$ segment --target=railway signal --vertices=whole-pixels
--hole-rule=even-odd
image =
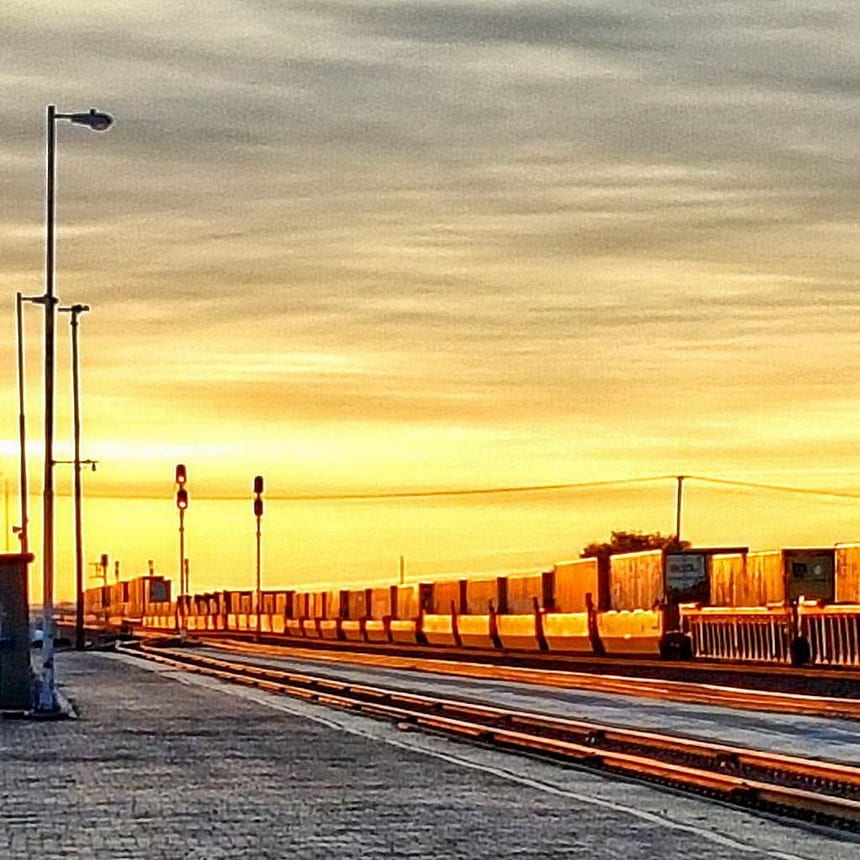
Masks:
[[[184,516],[189,504],[188,492],[186,488],[187,478],[187,472],[184,464],[177,464],[175,468],[176,498],[176,505],[179,512],[179,593],[178,600],[179,610],[178,625],[181,639],[184,641],[186,633],[185,612],[185,602],[184,597],[187,590],[187,567],[185,557],[184,534],[185,536]]]
[[[254,515],[256,519],[256,593],[255,597],[256,609],[256,638],[258,642],[261,637],[261,540],[261,522],[264,507],[262,496],[264,485],[263,475],[256,475],[253,482],[253,492],[255,496],[253,502]]]

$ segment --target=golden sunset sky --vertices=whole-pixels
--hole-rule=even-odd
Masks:
[[[44,291],[44,115],[49,102],[64,112],[98,107],[116,116],[108,134],[59,124],[57,294],[93,306],[81,322],[84,457],[100,460],[97,473],[85,472],[87,561],[106,551],[128,577],[155,568],[173,576],[178,556],[172,469],[183,461],[189,472],[188,552],[194,589],[236,587],[251,582],[254,526],[249,495],[254,473],[266,476],[265,580],[271,586],[392,579],[402,553],[410,576],[546,567],[617,528],[674,531],[674,481],[497,496],[371,501],[290,501],[290,496],[577,483],[681,474],[860,494],[860,259],[857,238],[860,7],[847,3],[529,2],[398,0],[162,2],[3,0],[0,121],[0,287],[5,359],[0,366],[0,467],[9,490],[10,523],[18,522],[14,296]],[[689,481],[682,536],[700,543],[772,547],[860,538],[860,499],[779,493]],[[41,553],[42,309],[26,308],[32,547]],[[58,597],[72,595],[71,467],[58,465]],[[57,458],[71,457],[68,317],[58,321]],[[40,594],[37,557],[31,592]]]

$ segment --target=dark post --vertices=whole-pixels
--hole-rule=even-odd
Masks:
[[[254,513],[256,520],[256,638],[258,642],[261,637],[261,595],[262,587],[261,566],[261,521],[263,513],[263,504],[262,495],[265,482],[260,474],[254,477],[253,490],[255,496],[253,504]]]
[[[32,686],[32,675],[30,665],[30,646],[27,577],[28,564],[33,560],[32,554],[2,554],[0,558],[0,710],[29,711],[33,705]]]

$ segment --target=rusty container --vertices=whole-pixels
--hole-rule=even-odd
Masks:
[[[499,604],[498,597],[498,580],[493,578],[488,580],[466,580],[465,589],[466,593],[465,608],[462,614],[484,615],[488,614],[490,605],[497,609]]]
[[[370,589],[369,607],[368,616],[376,619],[380,619],[391,616],[395,614],[392,610],[392,596],[396,601],[397,587],[379,587]]]
[[[841,544],[836,546],[835,601],[843,603],[860,603],[860,544]]]
[[[768,604],[790,602],[802,598],[832,601],[835,593],[835,578],[836,552],[833,547],[819,548],[795,548],[749,553],[747,560],[746,576],[740,584],[736,581],[735,606],[763,606]]]
[[[652,609],[663,597],[663,551],[658,549],[614,555],[610,557],[610,606],[612,610]]]
[[[737,584],[743,581],[746,576],[746,553],[715,553],[711,559],[710,584],[710,605],[732,607],[739,605],[736,601]]]
[[[507,577],[507,585],[506,604],[507,614],[514,615],[521,615],[532,614],[534,610],[534,602],[536,598],[539,606],[543,606],[543,575],[539,573],[531,575]]]
[[[600,590],[600,581],[598,561],[596,558],[586,558],[556,563],[553,569],[553,582],[552,609],[557,612],[574,613],[586,611],[586,594],[591,594],[594,605],[598,605]]]
[[[431,614],[447,615],[452,613],[452,607],[456,613],[465,612],[465,598],[466,580],[450,580],[432,583],[432,605]]]

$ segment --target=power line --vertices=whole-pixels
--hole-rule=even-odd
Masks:
[[[798,487],[716,478],[704,476],[688,475],[684,479],[719,485],[765,490],[775,492],[843,498],[852,499],[860,499],[860,493],[853,493],[811,488]]]
[[[268,498],[273,501],[297,502],[342,501],[362,501],[504,495],[528,493],[587,490],[666,481],[676,482],[680,476],[687,482],[693,481],[723,486],[795,494],[859,500],[860,493],[727,479],[700,475],[665,475],[616,479],[602,481],[472,488],[444,488],[440,489],[342,493],[269,494]],[[145,501],[159,501],[168,497],[164,494],[123,494],[93,491],[89,493],[90,498],[123,499]],[[250,497],[245,494],[212,494],[196,496],[200,501],[243,501]]]

